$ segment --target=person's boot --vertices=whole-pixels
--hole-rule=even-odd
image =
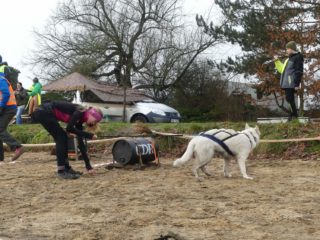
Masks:
[[[65,166],[65,171],[70,172],[68,173],[75,174],[81,176],[83,173],[79,171],[74,170],[71,166]]]
[[[80,176],[81,175],[71,173],[67,171],[63,170],[59,170],[57,173],[58,178],[65,179],[70,179],[70,180],[74,179],[78,179]]]
[[[4,160],[4,152],[3,143],[1,139],[0,142],[0,162],[3,162]]]
[[[11,159],[11,161],[14,161],[18,159],[24,152],[24,150],[22,146],[17,148],[16,147],[14,154]]]
[[[3,162],[4,160],[4,152],[3,151],[1,152],[0,150],[0,162]]]

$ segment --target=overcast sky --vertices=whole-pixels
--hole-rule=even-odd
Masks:
[[[33,29],[42,30],[47,19],[52,14],[60,0],[8,0],[6,1],[1,1],[1,21],[0,54],[5,62],[6,60],[11,66],[15,67],[21,71],[19,79],[23,84],[25,88],[29,88],[32,84],[32,80],[34,76],[29,66],[24,66],[22,62],[24,58],[30,51],[30,50],[36,46],[32,32]],[[195,14],[198,13],[206,15],[213,5],[214,0],[182,0],[185,13],[190,16],[190,22],[194,22]]]

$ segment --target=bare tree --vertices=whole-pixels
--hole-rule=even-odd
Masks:
[[[50,21],[43,32],[35,31],[38,42],[37,50],[34,50],[31,63],[36,64],[41,66],[48,79],[64,74],[73,70],[79,70],[85,73],[89,73],[98,78],[116,75],[116,79],[119,85],[125,84],[131,87],[131,76],[132,72],[141,69],[151,56],[161,49],[166,48],[161,40],[157,41],[156,37],[169,33],[179,26],[175,25],[178,11],[177,0],[119,0],[68,0],[59,6],[55,15],[51,17]],[[158,47],[151,51],[147,49],[137,51],[137,49],[149,47],[146,43],[150,42],[150,38],[156,40],[152,43]]]
[[[170,38],[171,45],[174,47],[160,51],[153,55],[152,57],[139,72],[139,78],[136,82],[137,86],[134,88],[139,88],[148,89],[155,99],[162,102],[165,101],[169,94],[183,79],[187,71],[197,58],[202,53],[209,48],[217,45],[223,41],[220,37],[214,38],[210,37],[197,29],[196,31],[192,31],[185,33],[176,34]]]
[[[51,18],[43,32],[35,31],[38,43],[37,48],[33,53],[29,63],[40,69],[40,73],[44,79],[51,80],[71,72],[76,71],[92,76],[98,79],[112,81],[125,88],[134,85],[144,83],[151,85],[158,81],[157,85],[160,91],[167,88],[183,77],[183,73],[197,56],[207,48],[216,43],[218,39],[190,36],[184,36],[183,40],[180,35],[186,31],[182,21],[179,4],[179,0],[69,0],[59,5],[56,12]]]

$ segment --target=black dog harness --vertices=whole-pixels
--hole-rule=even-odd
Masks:
[[[200,136],[206,137],[215,142],[219,144],[229,155],[234,156],[234,154],[224,142],[224,140],[221,140],[217,138],[213,135],[202,133],[201,132]]]
[[[211,134],[200,133],[200,136],[202,136],[206,137],[215,142],[219,144],[229,155],[234,156],[234,154],[230,149],[225,143],[225,141],[240,134],[244,134],[249,140],[252,149],[253,145],[253,144],[248,134],[244,133],[237,133],[233,134],[227,131],[223,130],[218,130],[218,131],[212,134]],[[223,139],[218,139],[215,135],[222,132],[227,134],[230,136],[228,136]],[[251,134],[250,134],[253,138],[256,143],[257,141],[256,137]]]

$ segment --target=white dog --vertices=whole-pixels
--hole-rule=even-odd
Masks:
[[[197,179],[200,180],[199,175],[200,168],[207,176],[211,176],[206,169],[206,165],[210,162],[213,157],[218,154],[223,156],[224,160],[224,165],[223,169],[225,177],[231,177],[229,170],[229,166],[230,160],[234,157],[237,161],[243,178],[248,179],[254,179],[246,174],[246,165],[245,163],[252,150],[258,145],[260,138],[260,132],[258,126],[254,127],[255,128],[249,127],[247,123],[244,131],[237,132],[231,129],[213,129],[194,137],[189,143],[186,151],[181,158],[174,161],[173,166],[177,167],[182,165],[194,157],[196,161],[193,171]]]

